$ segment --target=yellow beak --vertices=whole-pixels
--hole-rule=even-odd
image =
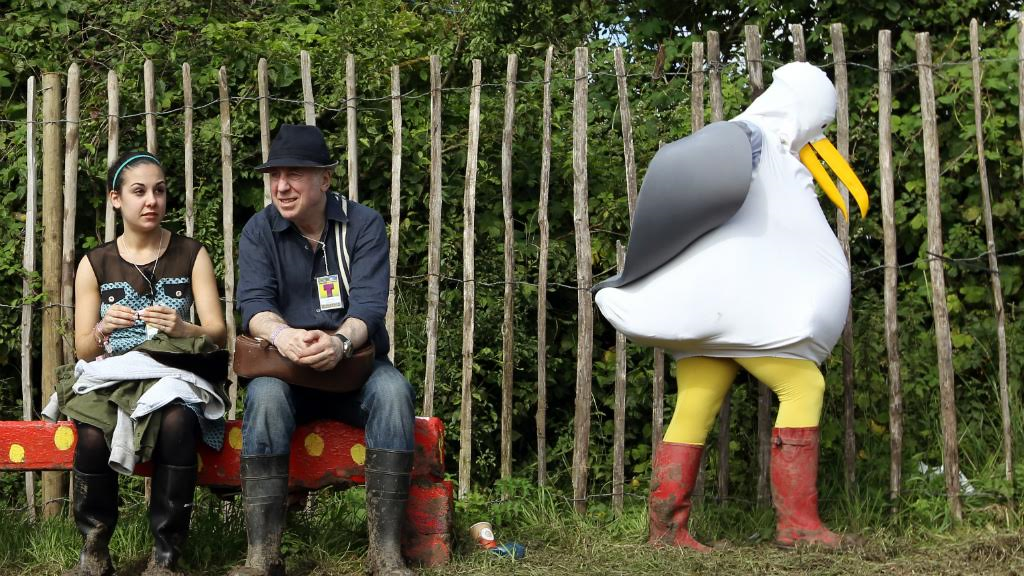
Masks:
[[[804,146],[800,151],[799,155],[802,163],[806,166],[825,193],[843,214],[845,218],[849,220],[848,208],[836,185],[827,173],[822,163],[830,167],[840,181],[844,184],[859,206],[862,218],[866,216],[869,204],[866,189],[849,165],[830,141],[823,137]]]

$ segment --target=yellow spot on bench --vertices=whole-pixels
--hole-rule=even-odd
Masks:
[[[318,457],[323,453],[324,445],[324,441],[322,437],[315,433],[309,433],[304,440],[304,446],[308,454],[314,457]]]
[[[357,444],[353,445],[350,451],[351,456],[354,462],[359,465],[365,464],[366,448],[363,444]]]
[[[53,441],[58,450],[65,451],[71,448],[74,442],[74,434],[70,428],[71,427],[62,426],[57,429],[54,435]]]
[[[9,451],[9,460],[14,463],[20,463],[24,462],[25,454],[25,450],[21,445],[17,444],[11,444]]]
[[[242,446],[242,433],[240,428],[236,427],[231,428],[228,434],[228,442],[231,448],[237,450],[241,450]]]

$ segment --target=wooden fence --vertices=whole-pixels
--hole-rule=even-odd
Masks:
[[[59,335],[71,333],[79,122],[79,69],[73,63],[67,73],[66,111],[61,117],[61,74],[47,73],[42,78],[42,226],[42,276],[45,301],[58,304],[43,307],[42,400],[54,389],[56,365],[73,358],[73,344]],[[588,96],[591,74],[588,48],[574,50],[572,128],[573,216],[577,267],[575,288],[578,296],[575,414],[572,479],[575,508],[582,512],[587,505],[593,369],[593,312],[588,180]],[[953,367],[942,255],[939,164],[931,49],[927,32],[915,36],[926,174],[929,267],[940,381],[944,471],[950,511],[957,520],[961,517]],[[890,494],[897,499],[901,486],[903,422],[900,351],[898,347],[896,238],[891,134],[892,86],[891,34],[881,30],[878,39],[878,95],[879,183],[885,256],[885,339],[889,365],[891,453]],[[463,324],[458,476],[460,497],[470,491],[472,474],[472,410],[475,303],[475,215],[480,123],[481,63],[473,60],[463,206]],[[518,58],[512,53],[507,60],[501,154],[504,278],[502,339],[500,477],[512,476],[511,432],[513,392],[515,283],[512,200],[512,174]],[[552,47],[544,58],[538,225],[536,403],[537,482],[547,482],[547,316],[549,227],[548,208],[552,158]],[[433,415],[437,356],[442,202],[442,65],[438,56],[430,56],[430,154],[426,337],[422,415]],[[987,245],[998,340],[1000,413],[1002,418],[1006,480],[1013,481],[1005,317],[984,154],[977,22],[970,25],[976,134]],[[32,418],[31,376],[32,309],[29,275],[35,270],[36,81],[30,77],[27,88],[28,158],[24,297],[21,352],[25,419]],[[218,74],[223,207],[225,310],[233,349],[234,224],[232,220],[233,172],[230,83],[225,67]],[[710,31],[704,42],[693,44],[691,75],[692,131],[703,127],[705,115],[705,81],[709,95],[711,121],[723,120],[722,63],[718,34]],[[403,120],[399,67],[391,69],[392,143],[390,217],[391,279],[386,327],[394,334],[395,283],[399,238]],[[623,504],[627,342],[620,334],[615,346],[613,504],[620,511]],[[629,214],[632,220],[638,183],[626,65],[622,49],[615,49],[614,62]],[[853,318],[851,309],[841,345],[844,391],[844,478],[848,487],[855,482]],[[193,132],[194,109],[190,66],[182,65],[184,146],[185,230],[190,236],[195,231]],[[849,156],[849,94],[842,26],[836,23],[829,28],[838,101],[836,142],[843,156]],[[358,118],[357,73],[353,55],[346,58],[348,196],[358,200]],[[758,497],[763,503],[769,499],[768,466],[771,396],[761,384],[758,405]],[[747,25],[744,50],[751,99],[764,89],[761,42],[757,27]],[[665,369],[663,352],[655,351],[652,386],[652,428],[655,446],[662,435]],[[119,79],[112,70],[108,75],[108,166],[119,153]],[[152,61],[144,65],[146,143],[149,151],[157,152],[155,82]],[[257,69],[261,147],[264,159],[269,151],[269,85],[266,59],[260,59]],[[718,497],[728,496],[729,422],[730,402],[728,397],[720,415]],[[300,56],[305,122],[316,124],[310,57],[304,50]],[[50,516],[58,511],[62,487],[58,473],[43,473],[43,513]],[[802,27],[791,26],[794,60],[807,59]],[[1024,32],[1019,32],[1021,112],[1024,120]],[[839,217],[837,234],[849,259],[849,229]],[[105,240],[115,238],[113,210],[107,205]],[[232,376],[230,418],[237,416],[235,380]],[[32,475],[27,475],[28,502],[34,507]],[[269,180],[264,177],[264,201],[269,203]]]

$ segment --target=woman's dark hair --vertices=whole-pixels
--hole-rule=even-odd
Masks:
[[[155,155],[142,151],[132,151],[121,155],[115,163],[110,166],[107,175],[107,180],[108,190],[118,190],[117,186],[120,178],[124,171],[135,166],[145,164],[153,164],[162,167],[160,160]]]

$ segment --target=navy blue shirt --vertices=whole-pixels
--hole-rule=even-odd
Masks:
[[[377,211],[329,192],[325,206],[326,224],[321,243],[315,251],[296,227],[282,216],[272,203],[248,220],[242,231],[239,248],[239,281],[236,293],[237,305],[242,317],[242,331],[248,333],[250,319],[260,312],[271,311],[283,318],[290,327],[335,332],[348,317],[358,318],[366,324],[370,339],[374,342],[377,357],[386,357],[391,343],[383,321],[387,310],[389,274],[389,249],[384,220]],[[316,278],[327,275],[340,274],[335,229],[341,237],[341,223],[347,223],[346,240],[348,262],[344,263],[350,285],[347,294],[342,286],[344,308],[320,310]],[[347,215],[342,208],[342,202],[347,202]]]

